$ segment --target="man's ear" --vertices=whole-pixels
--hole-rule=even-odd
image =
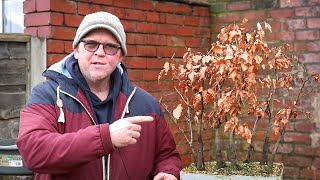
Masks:
[[[77,59],[78,59],[79,55],[78,48],[77,46],[74,50],[74,58]]]

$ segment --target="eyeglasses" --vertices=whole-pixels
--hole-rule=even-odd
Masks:
[[[102,43],[92,40],[83,40],[83,39],[79,41],[84,43],[84,47],[87,51],[92,52],[98,51],[96,50],[101,46],[99,45],[103,45],[103,49],[106,54],[114,56],[112,55],[114,55],[119,51],[117,50],[121,49],[121,46],[117,45],[118,44],[106,43]]]

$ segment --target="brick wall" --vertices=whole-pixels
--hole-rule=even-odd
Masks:
[[[115,14],[121,19],[127,33],[128,55],[124,61],[132,80],[140,86],[150,92],[156,97],[160,99],[160,91],[170,87],[171,81],[157,81],[158,73],[166,60],[175,53],[175,57],[181,57],[188,46],[200,50],[207,50],[211,43],[211,38],[215,38],[221,27],[230,23],[239,22],[245,17],[249,20],[248,28],[255,26],[256,22],[267,20],[273,28],[273,33],[268,35],[268,39],[271,44],[287,42],[293,45],[294,53],[305,60],[312,71],[320,72],[319,66],[320,36],[320,9],[319,0],[226,0],[211,0],[211,8],[201,1],[184,1],[191,3],[182,3],[183,1],[129,0],[25,0],[24,5],[26,33],[47,38],[47,62],[49,66],[59,60],[72,51],[72,42],[78,25],[86,14],[98,11],[107,11]],[[316,179],[320,174],[320,145],[319,115],[316,114],[317,118],[313,121],[298,120],[288,127],[289,132],[285,137],[277,160],[285,162],[285,179]],[[184,146],[178,146],[185,165],[191,162],[191,156]],[[317,100],[320,96],[305,102],[310,108],[317,109],[320,105]],[[208,151],[210,143],[206,142],[206,159],[210,159],[213,155]],[[175,136],[176,142],[180,143],[182,138],[177,133]],[[174,133],[179,132],[173,124],[171,128]]]
[[[269,44],[289,43],[293,49],[291,53],[300,57],[307,65],[310,71],[320,72],[320,0],[266,0],[262,1],[258,0],[239,0],[235,1],[219,0],[211,0],[212,30],[212,36],[215,38],[221,27],[228,24],[240,22],[243,18],[247,18],[249,21],[248,29],[253,28],[259,20],[260,23],[266,20],[271,24],[273,33],[267,34],[267,39]],[[304,119],[299,119],[289,125],[287,133],[284,137],[283,143],[279,150],[279,155],[276,159],[283,162],[285,166],[284,175],[285,179],[319,179],[320,175],[320,121],[320,117],[318,111],[319,107],[319,94],[314,98],[304,100],[306,107],[314,111],[315,119],[311,121]],[[259,139],[263,139],[264,134],[260,135]]]
[[[127,44],[128,54],[124,61],[124,63],[128,69],[129,75],[134,82],[141,87],[152,93],[155,97],[160,98],[160,91],[170,88],[171,81],[165,81],[158,82],[157,77],[165,62],[175,54],[176,58],[181,58],[186,51],[186,47],[194,48],[197,50],[207,50],[211,43],[210,6],[202,0],[184,1],[128,0],[24,0],[25,28],[25,33],[46,38],[47,40],[47,65],[49,66],[63,58],[72,51],[72,42],[76,32],[77,27],[86,14],[98,11],[106,11],[117,15],[121,20],[127,34]],[[190,162],[190,155],[183,154],[184,165]],[[183,152],[185,146],[181,146],[178,151]],[[174,133],[179,131],[172,126]]]

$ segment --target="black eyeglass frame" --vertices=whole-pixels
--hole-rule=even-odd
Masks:
[[[106,54],[114,56],[112,55],[115,55],[119,50],[120,48],[121,50],[121,46],[116,44],[110,43],[101,43],[94,40],[88,40],[82,39],[79,41],[80,43],[83,42],[84,44],[85,51],[86,50],[90,52],[96,52],[100,46],[101,45],[103,45],[103,49]],[[95,47],[94,48],[90,48],[87,46],[91,44],[91,45],[95,45]]]

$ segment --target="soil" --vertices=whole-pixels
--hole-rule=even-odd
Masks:
[[[278,163],[274,163],[273,169],[273,173],[268,175],[267,170],[267,165],[260,165],[259,162],[247,163],[239,162],[240,168],[240,170],[236,170],[231,167],[230,162],[226,162],[226,166],[225,168],[217,169],[216,164],[216,162],[206,162],[205,165],[206,170],[204,171],[197,171],[195,164],[192,164],[184,168],[182,171],[186,172],[197,173],[207,174],[220,175],[228,175],[228,176],[232,175],[253,176],[260,176],[264,177],[277,176],[281,176],[283,167],[283,165]]]

